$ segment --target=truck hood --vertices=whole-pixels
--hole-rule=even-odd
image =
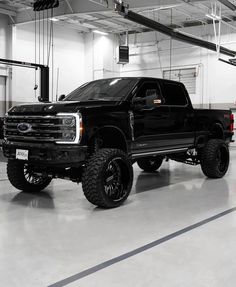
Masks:
[[[120,105],[122,103],[117,102],[105,101],[89,101],[85,102],[73,101],[61,101],[63,102],[47,103],[38,103],[19,105],[14,107],[10,109],[8,113],[9,115],[13,114],[34,115],[52,114],[54,115],[58,113],[74,113],[78,111],[79,110],[91,109],[102,108],[113,108]]]

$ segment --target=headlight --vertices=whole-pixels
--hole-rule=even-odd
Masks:
[[[58,144],[76,144],[80,143],[82,135],[82,118],[81,114],[77,113],[58,113],[57,116],[59,120],[61,139],[56,142]]]
[[[75,126],[76,124],[76,119],[73,117],[66,117],[68,118],[63,118],[62,120],[62,124],[65,126]]]

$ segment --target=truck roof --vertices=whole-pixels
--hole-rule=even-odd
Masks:
[[[109,80],[116,79],[132,79],[136,80],[135,79],[140,81],[143,80],[157,80],[163,82],[171,82],[177,84],[179,84],[184,85],[180,82],[167,79],[160,78],[148,77],[112,77],[110,78],[105,78],[107,79],[111,79]],[[101,81],[106,79],[97,79],[99,80],[96,80],[93,82],[97,81]]]

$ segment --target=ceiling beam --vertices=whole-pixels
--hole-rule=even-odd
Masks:
[[[236,6],[232,3],[227,0],[218,0],[218,1],[230,9],[230,10],[235,11],[236,11]]]
[[[16,17],[17,15],[16,11],[11,9],[12,8],[6,5],[1,5],[0,3],[0,14],[2,14],[7,15],[12,17]]]

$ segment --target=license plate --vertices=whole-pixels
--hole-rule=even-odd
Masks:
[[[23,160],[28,160],[29,152],[30,151],[26,150],[16,149],[16,159]]]

